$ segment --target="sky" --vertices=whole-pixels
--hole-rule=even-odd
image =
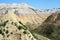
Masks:
[[[28,3],[26,4],[30,5],[35,8],[40,9],[49,9],[56,8],[60,8],[60,0],[0,0],[0,4],[4,3],[8,4],[19,3],[17,4],[24,3]]]

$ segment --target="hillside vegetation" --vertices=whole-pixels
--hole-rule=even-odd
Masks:
[[[41,34],[46,37],[50,38],[52,40],[60,40],[60,13],[57,12],[53,14],[48,17],[42,24],[43,25],[40,25],[37,29],[33,30],[35,31],[40,34]]]

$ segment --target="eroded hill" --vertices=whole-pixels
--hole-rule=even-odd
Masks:
[[[35,39],[31,33],[27,28],[27,27],[22,24],[19,18],[19,16],[18,18],[15,14],[11,13],[13,14],[5,14],[5,15],[0,17],[0,40],[38,40],[36,39]]]
[[[50,39],[44,37],[40,35],[40,36],[34,32],[29,29],[29,27],[25,26],[20,20],[20,19],[16,14],[12,13],[7,13],[9,14],[4,14],[0,16],[0,40],[50,40]],[[37,37],[38,37],[38,38],[37,39]],[[39,39],[39,37],[40,37],[40,38]],[[42,38],[43,38],[44,39],[42,39]]]
[[[60,13],[58,13],[60,10],[60,9],[48,9],[44,10],[36,9],[30,6],[31,5],[23,4],[0,4],[0,39],[3,40],[51,40],[49,39],[54,40],[59,40],[60,38]],[[57,13],[56,14],[56,12],[57,12]],[[43,36],[42,37],[42,35],[43,35]]]
[[[51,39],[52,40],[60,40],[60,12],[55,12],[57,13],[52,14],[44,21],[42,25],[41,25],[36,29],[34,30],[37,32],[40,34],[41,34]]]

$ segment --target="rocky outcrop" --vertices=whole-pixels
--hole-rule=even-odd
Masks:
[[[0,16],[0,40],[38,40],[36,39],[35,39],[31,32],[29,30],[26,26],[22,24],[18,16],[15,16],[17,15],[13,13],[10,13],[6,14],[3,16],[4,15]]]

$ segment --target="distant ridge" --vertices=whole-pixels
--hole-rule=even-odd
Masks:
[[[23,14],[38,14],[42,13],[41,14],[45,13],[52,14],[50,13],[55,13],[56,11],[60,11],[60,8],[48,9],[43,9],[45,10],[35,8],[25,3],[18,4],[12,3],[14,4],[6,4],[2,3],[1,5],[0,3],[0,13],[6,13],[6,11],[12,11],[16,13]]]

